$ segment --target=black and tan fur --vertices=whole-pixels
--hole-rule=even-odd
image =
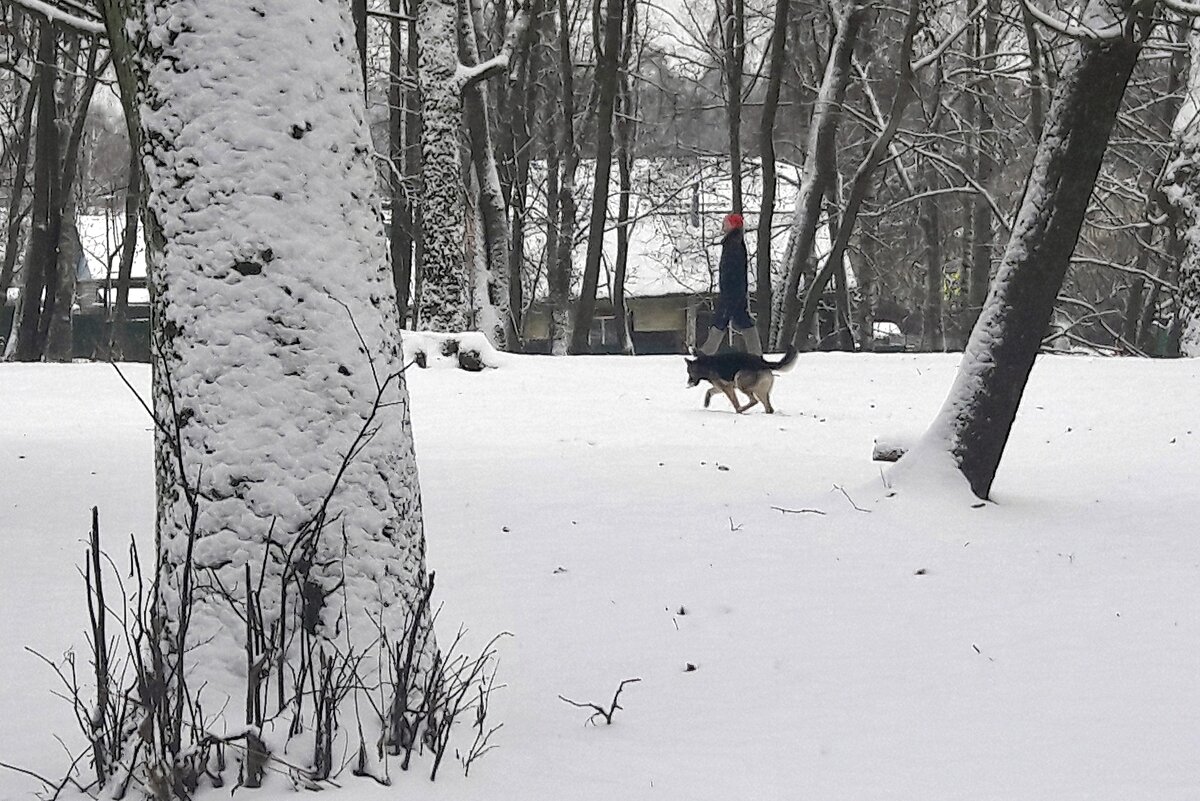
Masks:
[[[797,359],[797,350],[790,348],[779,362],[772,362],[758,355],[743,353],[728,353],[709,356],[701,354],[692,359],[685,359],[688,372],[688,387],[695,386],[706,379],[712,386],[707,390],[703,406],[708,407],[712,397],[718,392],[723,392],[730,401],[737,413],[741,413],[761,402],[768,414],[775,411],[770,399],[770,394],[774,381],[774,371],[787,371]],[[750,398],[749,402],[742,406],[735,390],[739,390]]]

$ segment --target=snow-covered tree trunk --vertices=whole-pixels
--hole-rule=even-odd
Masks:
[[[1200,357],[1200,25],[1194,20],[1187,38],[1191,61],[1184,99],[1176,117],[1173,132],[1176,156],[1165,172],[1164,190],[1170,202],[1183,213],[1184,255],[1179,266],[1179,305],[1180,351],[1183,356]]]
[[[338,769],[328,755],[353,754],[356,772],[383,777],[382,757],[400,747],[395,731],[417,736],[412,714],[434,647],[429,625],[422,517],[397,314],[349,7],[345,0],[105,0],[106,21],[117,57],[135,68],[122,76],[125,104],[140,128],[146,188],[144,211],[153,321],[153,407],[156,418],[157,578],[151,665],[161,684],[142,687],[150,719],[139,730],[153,770],[178,772],[174,757],[202,735],[195,705],[203,705],[204,727],[217,734],[249,731],[275,754],[291,739],[287,760],[313,779]],[[414,671],[403,681],[392,672],[388,652],[407,635],[415,637]],[[249,607],[261,622],[260,669],[247,672]],[[330,693],[326,678],[345,690],[344,698]]]
[[[464,95],[465,114],[469,136],[471,160],[477,183],[477,204],[482,224],[476,233],[482,259],[472,259],[476,269],[475,288],[478,329],[485,333],[492,345],[502,350],[514,350],[518,344],[509,288],[509,246],[511,233],[492,140],[488,94],[485,81],[477,81],[466,87]],[[463,65],[469,68],[478,67],[480,60],[476,31],[481,24],[481,10],[473,0],[459,0],[459,54]]]
[[[987,498],[1034,362],[1052,316],[1124,91],[1151,24],[1146,17],[1114,24],[1097,1],[1084,17],[1099,34],[1095,39],[1081,34],[1061,72],[1017,218],[982,312],[974,328],[948,398],[918,448],[904,458],[910,467],[948,452],[978,498]]]
[[[419,76],[422,114],[422,182],[421,195],[422,247],[422,282],[417,301],[418,329],[450,332],[467,330],[470,321],[471,301],[467,268],[474,260],[464,261],[464,186],[459,149],[464,93],[475,90],[476,84],[507,67],[517,40],[528,23],[528,12],[521,10],[514,19],[500,54],[484,63],[463,65],[459,57],[459,3],[467,0],[422,0],[418,16]],[[503,257],[486,277],[491,308],[507,307],[507,222],[496,246]],[[483,310],[485,317],[505,325],[501,311]],[[498,184],[493,157],[491,175],[486,177],[487,185]]]
[[[422,0],[418,17],[419,63],[418,71],[422,113],[422,177],[421,198],[423,241],[421,290],[417,299],[417,329],[450,332],[468,330],[470,317],[470,301],[464,254],[464,189],[459,148],[462,124],[462,88],[458,73],[457,5],[455,0]]]

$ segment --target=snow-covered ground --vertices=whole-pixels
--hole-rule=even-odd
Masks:
[[[702,410],[700,389],[687,390],[682,358],[510,358],[502,368],[475,375],[452,369],[413,371],[410,380],[431,565],[437,572],[443,642],[463,620],[475,645],[502,630],[500,682],[492,704],[500,747],[473,767],[469,780],[447,765],[432,786],[422,775],[400,776],[398,791],[347,777],[345,798],[520,799],[847,799],[1055,799],[1200,799],[1200,542],[1195,521],[1200,480],[1200,360],[1167,362],[1045,357],[1035,370],[995,488],[996,503],[975,508],[960,495],[895,487],[870,457],[874,437],[917,433],[932,419],[954,374],[955,356],[811,354],[775,383],[778,414],[733,415],[721,396]],[[51,695],[53,677],[24,647],[55,657],[83,645],[86,614],[78,571],[91,504],[99,504],[104,537],[118,555],[131,531],[148,542],[153,519],[150,421],[108,365],[0,365],[0,760],[57,775],[68,761],[53,735],[79,747],[70,710]],[[619,681],[630,677],[612,726],[583,726],[587,714],[557,697],[608,703]],[[37,782],[0,770],[0,798],[29,798]],[[147,368],[125,367],[135,386],[148,387]],[[249,797],[282,797],[268,791],[239,791]]]

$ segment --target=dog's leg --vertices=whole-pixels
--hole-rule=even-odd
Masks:
[[[752,379],[752,375],[745,372],[739,372],[735,377],[735,385],[739,389],[749,398],[749,402],[739,410],[743,412],[758,404],[758,399],[754,391],[755,387],[747,382]]]
[[[775,410],[770,400],[770,393],[773,387],[774,377],[772,374],[768,373],[764,379],[760,382],[756,392],[757,396],[763,403],[766,413],[773,414]]]
[[[737,413],[742,413],[746,407],[742,406],[739,401],[735,390],[733,384],[722,382],[720,388],[725,394],[730,401]]]
[[[710,404],[712,397],[720,390],[715,386],[711,386],[706,392],[704,398],[703,404],[704,408],[708,408]]]

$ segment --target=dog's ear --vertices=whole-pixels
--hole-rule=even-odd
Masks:
[[[689,366],[693,365],[696,361],[694,359],[690,359],[685,357],[685,363]]]

